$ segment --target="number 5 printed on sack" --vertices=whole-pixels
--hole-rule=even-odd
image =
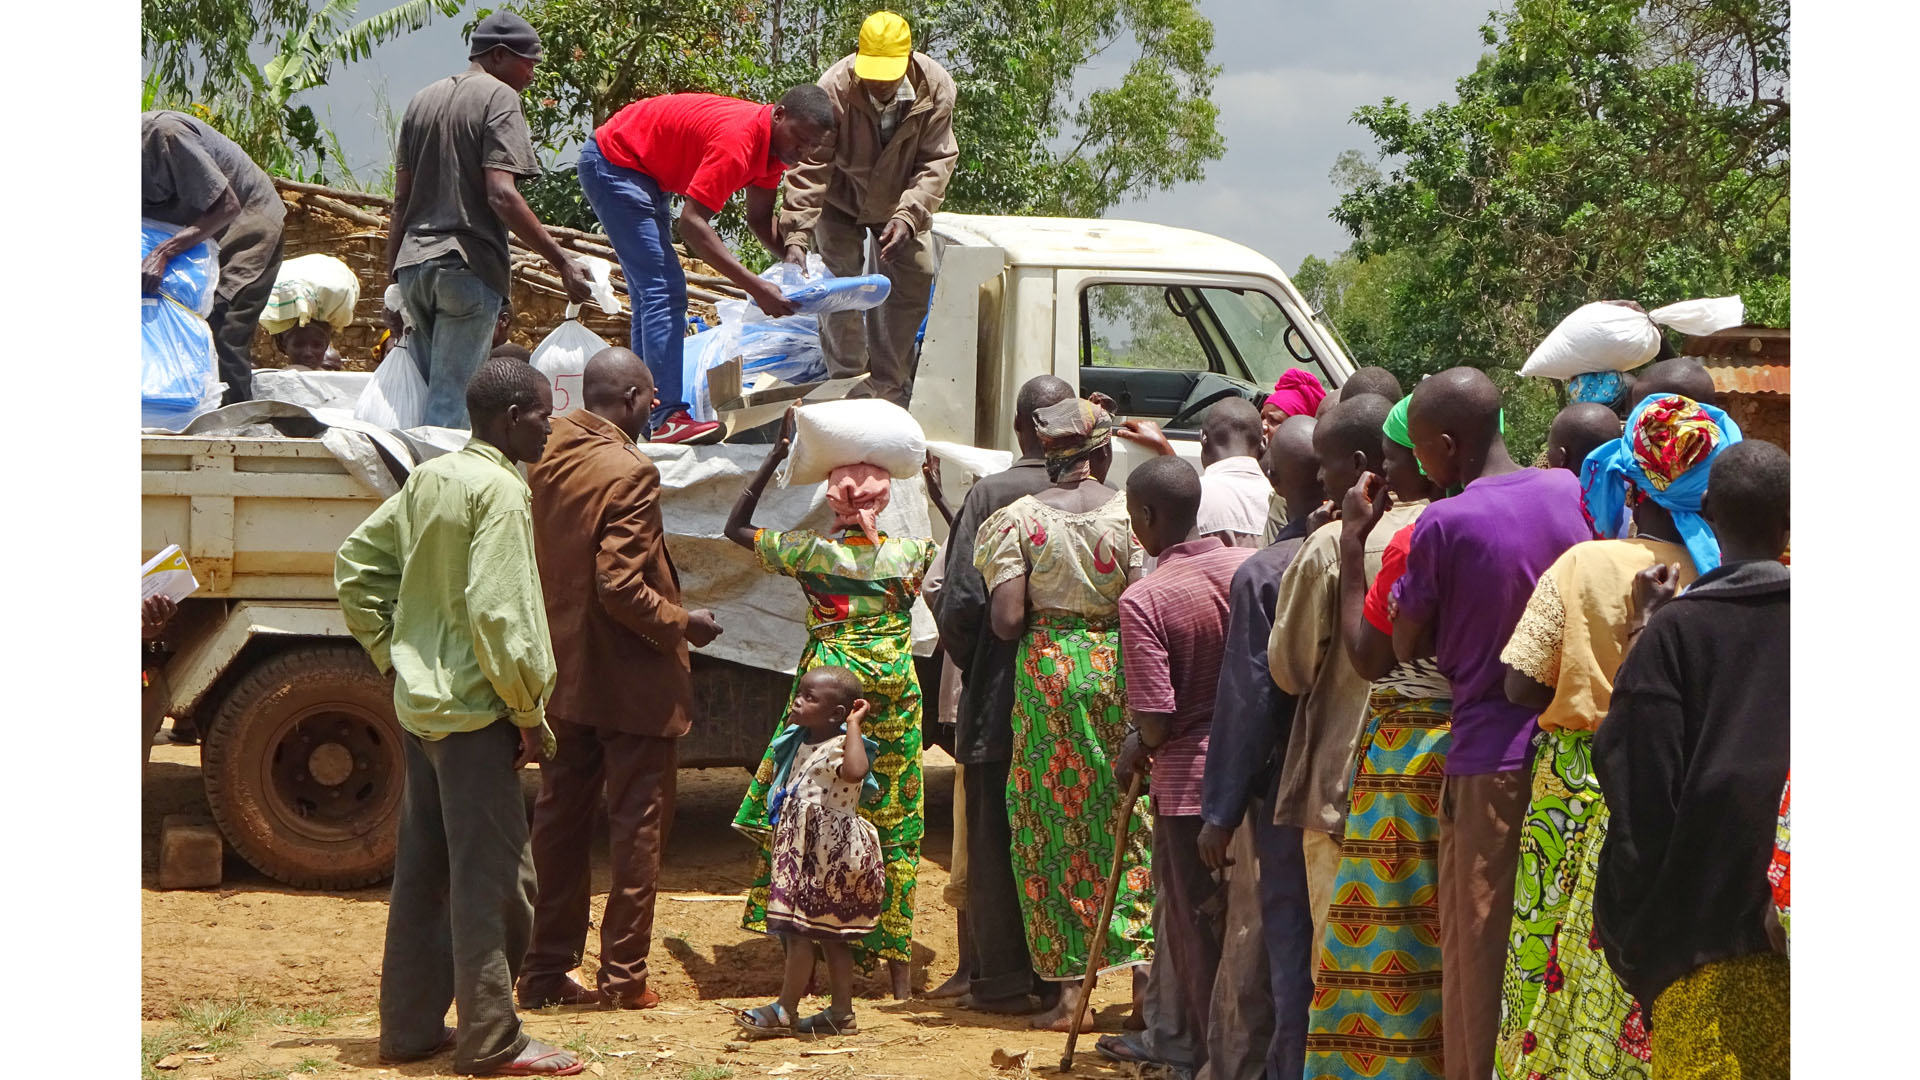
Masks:
[[[552,410],[554,416],[576,408],[574,395],[584,378],[584,373],[558,375],[554,382],[554,398]],[[567,389],[570,383],[574,384],[575,390]]]

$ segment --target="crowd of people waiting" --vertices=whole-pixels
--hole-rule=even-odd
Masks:
[[[1555,421],[1543,465],[1522,467],[1505,450],[1499,393],[1477,368],[1451,368],[1404,394],[1387,371],[1362,368],[1337,394],[1276,388],[1279,417],[1229,399],[1204,419],[1202,469],[1172,454],[1147,458],[1118,490],[1106,484],[1116,434],[1161,449],[1165,437],[1042,375],[1018,392],[1013,466],[976,482],[951,520],[951,545],[879,531],[894,484],[873,462],[841,462],[826,482],[829,532],[756,527],[758,498],[791,448],[793,418],[741,495],[724,533],[806,592],[809,634],[793,699],[734,821],[760,850],[741,925],[787,942],[780,999],[737,1016],[755,1037],[856,1033],[852,971],[885,961],[892,996],[908,997],[923,811],[920,690],[911,653],[911,607],[927,595],[953,669],[958,971],[931,994],[1058,1031],[1085,1021],[1087,972],[1131,974],[1129,1029],[1095,1044],[1109,1059],[1219,1077],[1784,1077],[1788,1068],[1788,457],[1774,445],[1741,437],[1696,361],[1655,363],[1604,421],[1577,403]],[[579,1061],[522,1033],[513,1005],[656,1006],[647,982],[654,890],[691,698],[688,653],[722,632],[710,612],[683,608],[658,506],[659,473],[635,444],[658,398],[645,362],[617,347],[589,361],[581,409],[551,418],[551,389],[524,362],[489,360],[468,387],[472,443],[425,465],[340,548],[337,584],[349,626],[395,683],[409,766],[381,992],[383,1056],[408,1061],[452,1046],[464,1071],[569,1074]],[[588,928],[590,814],[605,784],[614,871],[594,987],[575,982]],[[1245,521],[1244,465],[1254,461],[1273,509],[1260,536]],[[545,759],[530,837],[512,768]],[[818,952],[827,961],[829,1008],[800,1017]],[[440,1025],[457,999],[459,1032]]]

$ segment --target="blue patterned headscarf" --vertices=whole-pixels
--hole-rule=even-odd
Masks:
[[[1567,387],[1573,402],[1580,403],[1598,403],[1614,409],[1626,394],[1626,376],[1621,371],[1598,371],[1575,375],[1567,380]]]
[[[1622,437],[1600,445],[1587,456],[1582,469],[1584,507],[1598,537],[1621,538],[1627,531],[1629,494],[1635,491],[1669,511],[1698,572],[1703,574],[1720,566],[1719,542],[1700,513],[1712,463],[1728,447],[1743,441],[1739,426],[1721,410],[1676,394],[1648,397],[1629,416]]]

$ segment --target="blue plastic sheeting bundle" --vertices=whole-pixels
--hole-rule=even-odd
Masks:
[[[827,368],[820,342],[817,316],[792,316],[780,319],[740,324],[738,341],[743,371],[748,374],[768,373],[788,383],[799,384],[825,380]]]
[[[207,240],[170,260],[161,281],[159,294],[172,299],[202,317],[208,316],[213,308],[219,280],[218,247],[215,241]],[[142,218],[141,223],[141,256],[143,260],[162,242],[180,231],[180,227]]]
[[[886,276],[874,274],[839,278],[828,278],[801,285],[796,288],[783,288],[783,294],[801,315],[814,315],[872,308],[885,301],[892,285]]]
[[[217,380],[213,336],[204,315],[212,310],[219,279],[217,244],[209,240],[169,260],[157,295],[141,297],[142,353],[142,426],[180,430],[200,414],[218,407],[224,387]],[[176,227],[142,219],[142,259],[162,241],[178,231]]]

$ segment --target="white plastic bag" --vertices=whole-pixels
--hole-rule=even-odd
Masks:
[[[1744,317],[1741,299],[1735,296],[1678,302],[1646,313],[1615,303],[1602,301],[1585,304],[1564,318],[1530,355],[1519,371],[1519,375],[1566,379],[1591,372],[1631,370],[1648,362],[1659,352],[1661,326],[1667,326],[1689,335],[1705,334],[1741,324]]]
[[[553,413],[557,415],[582,406],[581,385],[585,367],[592,356],[610,345],[577,320],[580,305],[569,305],[566,311],[567,318],[544,339],[532,353],[532,365],[549,378],[553,392]]]
[[[1699,336],[1741,325],[1744,321],[1744,306],[1740,296],[1733,296],[1683,301],[1657,308],[1649,313],[1649,318],[1661,325],[1669,327],[1689,336]]]
[[[611,282],[612,264],[606,259],[590,255],[573,255],[585,268],[592,287],[592,298],[603,314],[611,315],[618,314],[621,308]]]
[[[277,273],[274,286],[260,320],[260,326],[272,336],[317,320],[341,331],[351,324],[360,293],[360,282],[353,270],[340,259],[324,254],[311,254],[283,261]]]
[[[795,412],[796,429],[790,455],[783,467],[785,484],[814,484],[825,480],[833,469],[852,464],[870,464],[887,470],[895,479],[909,479],[919,474],[926,457],[926,439],[920,426],[905,409],[881,399],[866,398],[819,402],[803,406]]]
[[[389,430],[401,430],[416,427],[424,423],[427,397],[427,386],[408,347],[403,344],[394,347],[376,369],[353,409],[354,419]]]

